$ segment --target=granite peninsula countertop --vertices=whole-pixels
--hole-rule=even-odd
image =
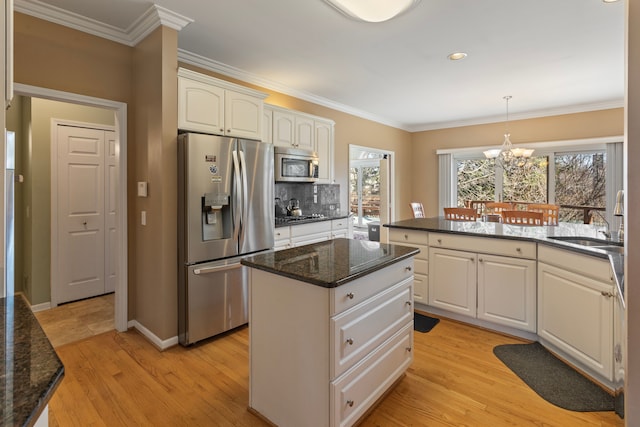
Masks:
[[[2,346],[0,350],[4,366],[0,374],[0,403],[2,410],[2,426],[31,426],[36,422],[63,378],[64,374],[64,367],[30,308],[22,296],[0,298],[3,314],[0,335]]]
[[[278,251],[272,251],[243,258],[241,262],[244,265],[312,284],[328,288],[336,287],[419,253],[419,248],[398,245],[342,238],[331,240]]]
[[[384,227],[446,233],[462,234],[472,236],[531,241],[609,260],[615,275],[616,283],[621,295],[620,300],[624,308],[624,254],[553,239],[557,237],[585,237],[593,239],[604,239],[601,231],[604,227],[587,224],[561,223],[556,226],[522,226],[480,221],[453,221],[447,220],[442,217],[434,217],[430,218],[414,218],[395,222],[383,225]],[[617,242],[609,242],[613,245],[622,245]]]

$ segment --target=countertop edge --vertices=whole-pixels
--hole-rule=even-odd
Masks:
[[[35,425],[45,408],[49,403],[55,392],[61,384],[63,379],[65,375],[65,370],[64,365],[60,368],[51,379],[51,384],[45,392],[41,396],[36,406],[33,410],[29,417],[25,420],[24,427]]]

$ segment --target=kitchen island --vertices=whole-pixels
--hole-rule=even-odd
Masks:
[[[336,239],[246,258],[241,262],[250,268],[250,390],[249,405],[251,411],[279,426],[352,426],[367,413],[404,374],[412,360],[413,330],[413,258],[419,251],[412,247],[346,239]]]
[[[0,377],[2,384],[0,390],[2,405],[2,426],[31,426],[35,424],[42,426],[48,425],[48,402],[64,377],[64,367],[25,300],[20,296],[0,298],[3,311],[1,322],[2,353],[3,367]]]

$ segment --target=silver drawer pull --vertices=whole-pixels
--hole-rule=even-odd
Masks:
[[[411,266],[407,266],[406,268],[405,266],[405,270],[410,272],[411,270],[412,272],[412,268]]]
[[[412,305],[411,301],[406,301],[405,305],[411,306]]]
[[[604,291],[601,291],[601,295],[607,297],[613,297],[614,295],[613,293]]]
[[[350,292],[346,295],[349,299],[353,299],[354,297],[354,293]]]
[[[353,345],[354,342],[352,338],[348,338],[346,341],[346,343],[350,344],[348,345]]]
[[[347,400],[347,404],[349,407],[353,407],[354,405],[354,401],[352,400]]]

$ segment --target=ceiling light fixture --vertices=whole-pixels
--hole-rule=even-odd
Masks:
[[[461,52],[455,52],[450,54],[449,53],[448,58],[449,60],[456,61],[461,60],[467,57],[467,53]]]
[[[324,0],[330,5],[345,15],[351,18],[368,22],[381,22],[386,21],[406,11],[421,1],[419,0]]]
[[[483,152],[486,158],[491,159],[495,159],[497,164],[502,168],[511,161],[516,158],[525,159],[530,157],[534,151],[533,149],[519,148],[514,147],[510,140],[509,125],[509,101],[513,96],[504,96],[503,98],[506,102],[506,119],[505,126],[506,130],[504,136],[505,138],[500,149],[495,149],[487,150]]]

